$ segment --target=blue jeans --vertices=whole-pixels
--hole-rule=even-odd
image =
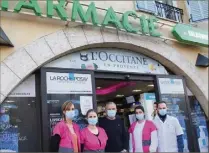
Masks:
[[[88,153],[93,152],[100,153],[104,153],[104,150],[84,150],[84,152],[90,152]]]
[[[71,148],[59,147],[59,153],[68,153],[72,152],[73,153],[75,151]]]

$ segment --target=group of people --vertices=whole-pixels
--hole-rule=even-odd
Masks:
[[[86,118],[88,122],[88,126],[80,131],[78,124],[73,123],[73,119],[75,115],[73,102],[65,102],[62,107],[63,115],[63,120],[56,124],[53,130],[53,134],[51,138],[50,148],[51,152],[183,152],[184,147],[183,136],[183,131],[181,127],[177,118],[167,115],[167,108],[166,103],[162,101],[162,102],[155,103],[156,106],[153,120],[145,120],[145,112],[143,106],[139,106],[135,107],[135,114],[137,121],[131,124],[129,129],[130,130],[126,131],[124,123],[116,114],[117,111],[116,104],[112,102],[106,104],[106,117],[99,119],[96,112],[92,109],[88,110],[86,114]]]

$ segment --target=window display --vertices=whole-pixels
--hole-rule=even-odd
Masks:
[[[52,132],[54,126],[61,120],[62,120],[62,114],[61,107],[63,103],[67,101],[71,101],[74,104],[75,108],[76,115],[74,119],[74,122],[78,124],[82,130],[86,125],[86,121],[84,117],[86,113],[88,110],[93,108],[93,96],[92,85],[91,74],[68,73],[66,73],[46,72],[47,97],[48,112],[50,123],[50,131]]]
[[[160,100],[165,101],[167,105],[168,109],[168,114],[177,118],[182,128],[184,133],[183,138],[184,136],[184,152],[189,152],[189,147],[188,149],[189,143],[188,135],[189,129],[189,124],[190,126],[189,120],[187,115],[186,100],[184,88],[183,84],[183,80],[179,78],[159,78],[158,83],[159,83],[160,91]]]
[[[204,113],[199,103],[195,97],[191,96],[192,97],[189,97],[191,105],[191,111],[192,121],[194,129],[196,129],[198,140],[198,141],[200,152],[208,152],[208,130],[206,118]]]
[[[0,105],[0,152],[20,152],[35,151],[39,151],[39,147],[38,145],[39,141],[38,136],[40,136],[37,129],[36,103],[35,98],[35,75],[32,75],[23,82],[15,89],[14,89],[4,102]]]

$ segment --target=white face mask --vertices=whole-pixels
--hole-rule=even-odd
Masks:
[[[143,120],[144,118],[144,114],[136,114],[136,118],[139,120]]]
[[[107,116],[110,117],[115,117],[116,115],[116,110],[107,110]]]
[[[165,116],[167,113],[167,109],[161,109],[160,108],[159,113],[161,116]]]
[[[69,111],[66,111],[65,115],[67,116],[65,117],[71,120],[74,119],[75,115],[75,111],[73,110]]]

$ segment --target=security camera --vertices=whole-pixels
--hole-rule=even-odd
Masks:
[[[125,79],[129,80],[130,79],[130,75],[126,75],[125,78]]]

